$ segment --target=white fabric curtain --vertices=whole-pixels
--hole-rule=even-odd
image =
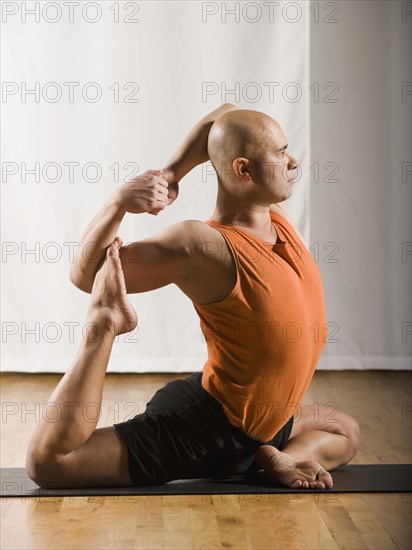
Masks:
[[[398,58],[408,34],[402,24],[402,2],[376,2],[380,27],[366,14],[368,2],[336,2],[338,14],[320,4],[317,15],[309,2],[80,2],[2,2],[2,236],[2,371],[65,373],[82,338],[89,296],[72,286],[67,275],[80,235],[114,189],[133,173],[163,166],[196,121],[225,101],[270,114],[282,124],[292,153],[301,161],[302,171],[287,205],[322,272],[331,337],[319,362],[319,368],[408,368],[410,351],[410,223],[406,205],[410,194],[410,152],[406,152],[409,136],[405,120],[410,112],[411,96],[404,103],[398,98],[403,82],[411,81],[406,54]],[[206,358],[206,348],[192,303],[173,285],[130,297],[139,317],[138,329],[115,342],[108,372],[181,372],[200,371]],[[185,176],[176,203],[158,216],[127,215],[118,232],[126,243],[143,239],[182,219],[207,219],[213,211],[218,186],[209,163]],[[338,82],[337,103],[324,103],[325,95],[335,91],[327,82]],[[339,184],[322,181],[333,169],[337,162]],[[366,50],[354,47],[363,45],[365,27],[373,41]],[[352,27],[360,13],[365,24]],[[379,57],[380,65],[369,67]]]
[[[319,97],[311,105],[311,180],[310,233],[311,245],[323,277],[328,320],[330,324],[329,336],[320,363],[322,369],[410,369],[412,336],[411,287],[412,246],[411,223],[411,184],[412,180],[411,147],[412,94],[411,55],[411,4],[399,1],[337,2],[319,12],[319,22],[311,25],[311,84],[319,82]],[[335,19],[337,23],[322,23],[322,16]]]

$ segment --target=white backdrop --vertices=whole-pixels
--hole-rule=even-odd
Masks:
[[[301,161],[302,173],[287,204],[323,275],[331,337],[320,360],[319,368],[407,368],[410,351],[410,311],[405,304],[410,296],[410,255],[403,263],[395,251],[411,240],[409,217],[405,206],[410,190],[411,175],[403,185],[399,159],[410,164],[410,155],[392,145],[390,160],[383,154],[380,132],[394,112],[388,144],[405,121],[411,101],[394,100],[371,129],[365,126],[359,112],[365,113],[369,102],[352,89],[353,67],[365,53],[343,57],[347,70],[335,63],[336,55],[345,51],[347,32],[358,15],[340,2],[337,16],[321,9],[317,19],[310,2],[107,2],[2,2],[2,317],[2,371],[66,372],[82,336],[89,296],[71,285],[68,276],[73,250],[86,226],[112,192],[131,172],[162,167],[194,123],[224,101],[269,113],[282,124],[293,154]],[[186,372],[201,370],[207,354],[193,305],[176,287],[171,286],[148,293],[130,296],[139,316],[138,330],[117,340],[107,372]],[[182,180],[178,202],[158,216],[127,215],[119,231],[125,242],[142,239],[181,219],[207,219],[213,211],[217,186],[209,165],[196,169]],[[397,80],[378,92],[382,109],[388,93],[395,97],[401,82],[409,80],[402,63],[395,67],[385,58],[386,65],[376,67],[370,90],[377,88],[381,69]],[[386,48],[403,48],[404,44],[393,44],[390,37],[399,34],[397,14],[391,11],[393,28],[375,31],[373,18],[364,20],[374,37],[387,30]],[[338,162],[339,184],[324,183],[326,162]],[[325,94],[335,91],[339,103],[325,103]],[[353,112],[350,131],[342,132],[348,112]],[[359,41],[365,27],[356,29],[350,39]],[[367,158],[360,152],[368,139]],[[357,160],[355,179],[352,173],[354,154]],[[323,88],[332,80],[339,88]],[[384,21],[388,13],[382,10],[378,15]],[[358,236],[367,234],[368,245]],[[317,156],[310,155],[312,143]],[[316,162],[320,171],[316,181]]]
[[[319,22],[311,24],[311,84],[319,82],[319,101],[311,103],[311,177],[310,238],[313,252],[317,253],[324,284],[328,319],[336,329],[332,337],[332,330],[321,359],[321,367],[327,369],[411,369],[412,324],[411,271],[412,259],[411,204],[412,165],[411,161],[412,79],[411,41],[412,3],[400,1],[346,1],[335,3],[340,10],[333,15],[333,5],[319,13]],[[322,14],[339,22],[322,24]],[[334,103],[325,102],[327,98],[339,100]],[[320,172],[315,179],[315,167]],[[336,96],[329,95],[338,88]]]

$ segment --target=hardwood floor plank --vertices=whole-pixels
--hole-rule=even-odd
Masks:
[[[254,499],[255,495],[237,495],[244,522],[251,539],[251,548],[260,548],[307,549],[307,541],[302,530],[292,505],[284,495],[259,495]]]
[[[179,550],[188,549],[192,549],[192,536],[189,509],[187,496],[174,495],[162,498],[163,510],[163,527],[164,541],[167,548]]]
[[[366,544],[367,548],[384,548],[388,550],[392,550],[397,548],[394,542],[385,530],[373,511],[367,505],[363,495],[345,495],[344,505],[355,526],[356,529],[362,537]]]
[[[214,549],[221,549],[219,527],[213,503],[213,495],[193,496],[192,494],[188,499],[192,536],[192,544],[194,550]]]
[[[156,548],[164,548],[164,529],[163,506],[163,496],[144,496],[139,498],[139,504],[136,508],[135,517],[135,544],[134,548],[137,550],[150,550]],[[125,498],[131,497],[120,497],[120,499]]]
[[[319,512],[317,504],[320,500],[324,502],[330,499],[330,495],[319,494],[297,495],[288,495],[291,506],[294,510],[295,515],[300,525],[303,534],[307,542],[306,548],[327,548],[332,550],[338,548],[334,539],[323,517]]]
[[[318,509],[335,541],[339,548],[344,548],[348,550],[353,549],[360,549],[367,548],[366,544],[362,537],[361,533],[358,532],[345,506],[345,503],[338,498],[335,494],[333,502],[322,502],[318,503]]]
[[[236,495],[221,495],[213,495],[213,504],[217,521],[220,539],[220,543],[223,548],[254,548],[251,544],[250,536],[247,530]]]
[[[411,509],[411,495],[409,492],[406,499],[402,502],[402,494],[364,494],[363,499],[370,510],[372,510],[376,517],[398,549],[410,550],[412,538]],[[399,500],[403,503],[399,504],[398,500]]]

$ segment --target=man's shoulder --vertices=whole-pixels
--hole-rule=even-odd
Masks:
[[[199,251],[203,254],[205,243],[216,242],[221,239],[220,234],[204,221],[190,219],[177,222],[164,228],[160,233],[151,238],[159,243],[164,249],[173,250],[177,253],[184,253],[185,256],[197,256]]]
[[[190,219],[177,222],[167,227],[165,231],[182,242],[192,242],[194,243],[200,240],[207,239],[216,233],[216,232],[210,225],[203,221]]]
[[[161,245],[161,254],[170,258],[177,274],[174,280],[175,284],[196,304],[214,303],[221,300],[229,294],[236,281],[236,268],[230,254],[227,253],[226,244],[224,239],[220,232],[204,221],[190,219],[178,222],[166,228],[166,233]]]

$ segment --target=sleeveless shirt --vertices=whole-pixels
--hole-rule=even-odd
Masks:
[[[298,415],[300,404],[312,378],[327,336],[323,286],[319,269],[305,245],[290,223],[280,214],[270,211],[271,220],[278,234],[278,242],[274,244],[263,241],[239,227],[210,220],[204,221],[220,232],[226,241],[236,267],[236,283],[229,295],[223,300],[207,304],[193,304],[200,319],[200,327],[207,345],[208,357],[203,369],[202,385],[221,405],[230,423],[257,440],[265,442],[273,438],[294,414]],[[216,251],[216,253],[228,253],[225,247]]]

